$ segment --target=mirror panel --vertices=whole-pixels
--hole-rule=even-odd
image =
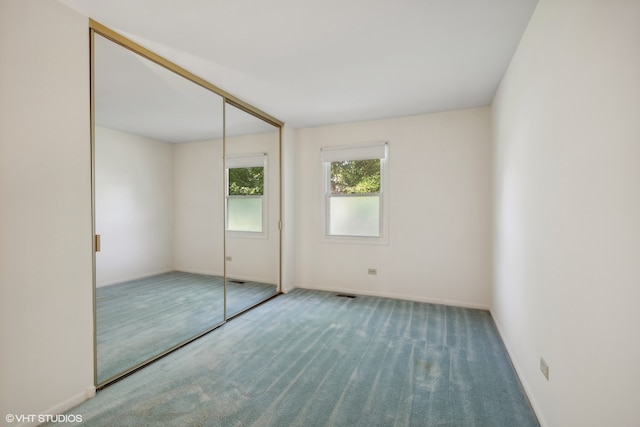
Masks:
[[[280,239],[279,223],[280,217],[280,129],[253,115],[246,112],[227,102],[225,106],[225,160],[226,238],[225,236],[227,319],[279,293]]]
[[[94,115],[94,231],[100,236],[101,250],[95,254],[96,294],[96,384],[101,385],[224,322],[224,226],[223,97],[99,35],[94,33],[93,53]]]

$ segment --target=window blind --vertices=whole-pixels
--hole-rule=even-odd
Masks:
[[[387,151],[387,142],[380,142],[378,143],[371,143],[359,146],[333,147],[326,147],[321,149],[321,158],[322,162],[334,162],[354,160],[385,159]]]
[[[259,167],[263,167],[265,164],[266,153],[258,153],[260,154],[240,155],[227,156],[225,159],[225,168],[240,168]]]

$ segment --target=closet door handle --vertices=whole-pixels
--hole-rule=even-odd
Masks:
[[[95,234],[95,250],[96,252],[100,252],[101,248],[101,236],[97,234],[96,236]]]

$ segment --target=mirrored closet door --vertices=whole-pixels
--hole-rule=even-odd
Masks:
[[[95,244],[95,348],[96,386],[102,386],[215,328],[230,318],[279,292],[279,159],[280,127],[263,120],[245,107],[239,109],[228,103],[229,95],[217,92],[194,76],[92,21],[93,185]]]
[[[225,227],[227,311],[227,317],[231,317],[272,296],[278,292],[280,248],[279,215],[280,205],[280,129],[273,125],[227,102],[225,106],[225,170],[226,216]]]

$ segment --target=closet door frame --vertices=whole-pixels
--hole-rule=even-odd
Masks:
[[[91,144],[92,230],[93,234],[92,243],[93,309],[93,339],[94,385],[99,389],[158,359],[170,352],[206,334],[222,325],[235,316],[227,317],[226,298],[226,288],[224,294],[224,316],[223,321],[202,332],[131,368],[114,377],[98,383],[98,365],[96,315],[96,252],[100,250],[100,236],[96,234],[95,213],[95,88],[94,34],[97,34],[129,50],[222,97],[222,103],[232,105],[278,128],[279,166],[279,181],[278,238],[278,273],[276,294],[266,299],[265,301],[281,293],[282,263],[282,214],[283,208],[282,185],[282,140],[283,122],[214,85],[198,76],[92,19],[89,19],[91,95],[90,104],[91,132],[90,136]],[[226,287],[226,245],[223,244],[223,263],[225,270],[223,279]],[[223,136],[223,159],[225,154],[225,145]],[[224,175],[221,179],[221,186],[225,182]],[[225,125],[223,116],[223,130]],[[220,213],[225,216],[225,211]]]

